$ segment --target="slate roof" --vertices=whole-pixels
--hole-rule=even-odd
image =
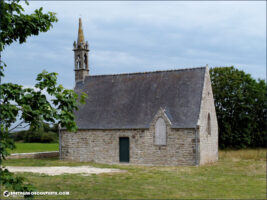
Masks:
[[[164,71],[160,71],[140,73],[125,74],[86,76],[85,81],[76,83],[75,90],[78,94],[82,91],[88,94],[88,98],[85,104],[80,106],[79,110],[75,112],[76,120],[79,129],[142,129],[149,128],[151,122],[160,108],[166,109],[169,118],[173,128],[195,128],[199,115],[205,71],[205,67],[199,68],[183,69]]]

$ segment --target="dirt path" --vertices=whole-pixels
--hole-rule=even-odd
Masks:
[[[64,174],[81,174],[86,176],[87,175],[93,174],[108,173],[118,173],[127,172],[124,170],[115,169],[107,168],[97,168],[89,166],[69,167],[65,166],[51,167],[19,167],[7,166],[6,168],[11,172],[30,172],[35,173],[46,174],[52,176]]]

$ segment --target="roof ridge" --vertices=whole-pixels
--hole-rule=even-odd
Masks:
[[[110,74],[90,75],[86,75],[86,77],[94,77],[98,78],[96,77],[111,76],[115,76],[130,75],[144,74],[153,73],[167,72],[182,71],[192,70],[201,69],[205,69],[206,67],[205,65],[204,67],[200,67],[188,68],[178,69],[164,70],[150,71],[144,72],[140,72],[126,73]]]

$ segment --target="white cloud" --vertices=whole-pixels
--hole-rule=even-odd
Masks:
[[[77,24],[77,19],[81,16],[85,25],[89,30],[94,21],[101,20],[105,22],[122,21],[120,20],[133,21],[145,24],[159,26],[177,26],[185,28],[193,29],[197,27],[201,29],[205,28],[212,29],[212,27],[220,27],[225,28],[234,27],[233,24],[238,27],[238,25],[252,32],[262,34],[259,30],[264,30],[263,24],[265,24],[265,2],[209,2],[196,2],[192,1],[188,2],[111,2],[96,2],[76,1],[56,2],[30,2],[30,7],[27,7],[26,11],[31,11],[35,8],[44,7],[44,10],[57,12],[59,19],[65,20],[72,24]],[[243,23],[239,23],[242,18]],[[235,20],[240,21],[235,24]],[[251,27],[246,25],[253,25]]]
[[[16,45],[7,49],[5,56],[10,65],[7,71],[7,79],[18,80],[31,85],[34,78],[44,67],[49,71],[58,71],[60,82],[68,86],[74,82],[73,61],[72,42],[77,39],[78,17],[82,16],[85,38],[89,41],[90,49],[90,73],[95,74],[120,73],[169,69],[175,67],[195,67],[207,64],[220,66],[237,64],[247,72],[252,73],[254,77],[265,78],[265,73],[258,73],[251,69],[255,66],[265,72],[266,36],[265,31],[266,27],[265,6],[266,2],[245,2],[241,1],[235,2],[228,1],[224,2],[201,1],[177,2],[130,2],[58,1],[31,1],[30,6],[26,8],[27,12],[31,12],[36,8],[43,6],[45,11],[51,11],[56,12],[59,20],[49,32],[41,34],[37,37],[32,37],[25,45]],[[18,61],[22,69],[28,69],[28,71],[19,72],[16,67]]]

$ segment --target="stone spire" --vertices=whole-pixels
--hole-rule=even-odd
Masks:
[[[89,48],[87,40],[85,43],[84,36],[82,26],[82,21],[80,17],[79,20],[79,25],[78,34],[77,45],[75,40],[73,44],[74,58],[74,64],[75,78],[75,82],[83,81],[85,77],[89,74],[89,67],[88,62],[89,58],[88,56]]]
[[[84,43],[84,36],[82,26],[82,21],[80,17],[79,19],[79,23],[78,36],[77,43],[79,44],[80,43]]]

